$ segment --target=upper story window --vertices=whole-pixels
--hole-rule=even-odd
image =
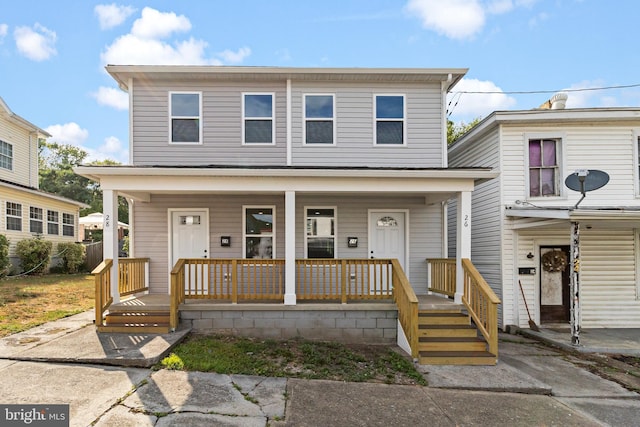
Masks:
[[[43,209],[31,206],[30,209],[30,232],[32,233],[43,234]]]
[[[334,127],[335,118],[334,95],[314,95],[304,95],[304,138],[305,144],[335,144],[335,125]]]
[[[6,142],[0,140],[0,168],[6,169],[8,170],[12,170],[13,153],[13,149],[12,145]]]
[[[244,248],[245,258],[250,259],[273,259],[275,251],[275,206],[255,207],[243,206],[244,228],[243,232],[244,236]]]
[[[335,208],[306,208],[306,258],[335,258],[336,221]]]
[[[75,234],[74,230],[75,228],[75,219],[73,214],[71,214],[63,213],[63,236],[74,236]]]
[[[273,144],[275,140],[274,98],[274,94],[250,93],[244,93],[242,99],[243,120],[242,135],[242,140],[243,144]]]
[[[18,203],[6,202],[6,230],[22,231],[22,205]]]
[[[171,130],[170,143],[192,143],[197,144],[202,142],[201,93],[197,92],[170,92],[170,126]]]
[[[48,210],[47,213],[47,234],[52,235],[58,235],[59,233],[59,213],[56,211]]]
[[[529,168],[529,197],[535,197],[560,196],[559,181],[560,172],[559,167],[559,141],[555,139],[530,139],[528,148]]]
[[[401,145],[405,144],[405,99],[404,95],[375,95],[375,128],[374,132],[376,145]]]

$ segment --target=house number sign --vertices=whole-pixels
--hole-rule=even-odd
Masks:
[[[109,228],[110,226],[110,215],[105,215],[104,220],[104,228]]]

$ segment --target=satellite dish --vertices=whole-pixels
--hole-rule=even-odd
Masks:
[[[601,188],[609,182],[609,176],[606,172],[599,170],[589,170],[583,169],[575,172],[566,177],[565,184],[569,189],[583,193]]]

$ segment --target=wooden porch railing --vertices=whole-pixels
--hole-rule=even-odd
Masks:
[[[430,278],[429,291],[442,294],[451,297],[455,297],[456,285],[456,259],[442,258],[440,259],[428,259],[428,264],[431,270]]]
[[[177,328],[179,323],[179,306],[185,299],[185,269],[186,259],[179,259],[171,272],[170,291],[170,330],[174,332]]]
[[[110,287],[111,283],[111,268],[113,263],[112,259],[105,259],[92,271],[95,283],[95,322],[96,326],[102,325],[103,321],[103,317],[106,310],[111,304],[113,300]]]
[[[414,359],[418,357],[418,347],[419,343],[418,328],[418,299],[398,260],[395,259],[391,261],[393,272],[393,293],[394,299],[398,308],[398,319],[403,329],[411,350],[411,355]]]
[[[124,296],[133,294],[143,292],[148,290],[148,266],[149,258],[119,258],[118,263],[118,283],[120,296]]]
[[[498,327],[497,306],[501,302],[470,260],[465,258],[462,262],[464,273],[464,287],[462,300],[474,322],[487,341],[489,348],[489,352],[497,356],[498,354]]]
[[[339,300],[343,303],[353,300],[388,299],[392,298],[393,272],[391,260],[385,259],[297,259],[296,264],[296,298],[302,300]]]
[[[462,264],[464,275],[463,279],[462,302],[467,309],[468,313],[487,342],[489,347],[488,351],[496,356],[498,355],[498,326],[497,307],[501,302],[488,284],[469,259],[463,257]],[[451,296],[455,296],[456,284],[456,259],[428,259],[431,271],[431,282],[429,290]]]

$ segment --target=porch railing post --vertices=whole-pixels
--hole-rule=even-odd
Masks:
[[[232,304],[237,304],[238,300],[238,279],[237,281],[238,273],[238,264],[236,259],[233,259],[231,263],[231,275],[232,291],[231,300]]]
[[[341,300],[342,304],[346,304],[347,302],[347,263],[345,259],[341,260]]]

